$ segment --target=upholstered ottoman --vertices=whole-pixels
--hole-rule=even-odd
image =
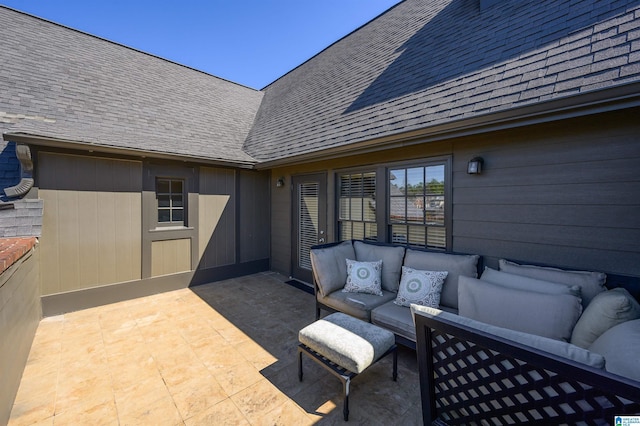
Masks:
[[[386,355],[393,353],[393,380],[397,380],[397,350],[394,334],[387,330],[342,313],[334,313],[307,326],[299,331],[298,364],[299,381],[303,380],[302,359],[302,353],[306,354],[340,379],[343,383],[344,395],[343,413],[345,422],[348,420],[349,408],[348,404],[350,381],[357,375]]]

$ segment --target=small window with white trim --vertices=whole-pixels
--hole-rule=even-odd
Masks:
[[[183,179],[163,178],[158,178],[156,181],[157,217],[159,226],[185,226],[185,202],[184,189],[185,187]]]

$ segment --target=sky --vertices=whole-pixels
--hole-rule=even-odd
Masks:
[[[252,88],[261,89],[341,38],[395,5],[401,0],[187,0],[177,1],[148,0],[0,0],[2,5],[173,61]]]

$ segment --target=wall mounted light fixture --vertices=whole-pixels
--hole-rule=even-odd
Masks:
[[[278,177],[276,181],[276,186],[279,187],[283,187],[285,184],[285,178],[283,177]]]
[[[481,174],[484,161],[482,157],[475,157],[470,160],[469,160],[468,164],[467,173],[470,174]]]

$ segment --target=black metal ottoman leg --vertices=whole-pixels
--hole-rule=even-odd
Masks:
[[[343,413],[344,421],[348,421],[349,411],[349,400],[350,382],[350,378],[348,377],[344,377],[344,375],[342,379],[343,383],[344,392]]]
[[[397,363],[398,365],[397,356],[397,347],[393,352],[393,381],[397,381]]]
[[[298,348],[298,373],[299,381],[302,381],[303,379],[302,359],[302,349]]]

